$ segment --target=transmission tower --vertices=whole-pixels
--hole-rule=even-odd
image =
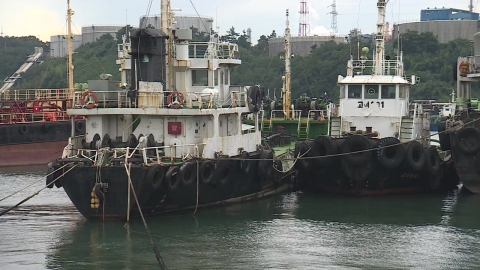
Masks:
[[[332,35],[335,35],[335,33],[338,33],[337,18],[338,13],[336,9],[336,0],[333,0],[333,3],[329,6],[327,7],[332,7],[332,11],[326,14],[331,14],[332,16],[331,27]]]
[[[300,9],[299,13],[300,13],[299,33],[298,35],[301,36],[308,36],[310,33],[310,27],[308,21],[308,16],[309,12],[308,5],[308,1],[305,0],[301,0],[300,3]]]

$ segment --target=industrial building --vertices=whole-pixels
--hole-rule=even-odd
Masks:
[[[420,33],[427,32],[431,32],[436,36],[437,36],[440,43],[446,43],[458,38],[470,39],[476,33],[480,31],[479,14],[471,11],[448,8],[434,9],[421,10],[420,22],[411,22],[396,24],[393,27],[392,35],[395,40],[399,34],[405,33],[408,31],[416,31]]]
[[[326,42],[333,41],[337,43],[346,43],[346,39],[344,37],[334,36],[317,36],[295,36],[291,37],[290,41],[291,45],[291,52],[296,55],[307,56],[311,51],[313,46],[320,46]],[[269,40],[269,55],[276,55],[285,51],[285,37],[279,37],[277,38],[273,38]]]
[[[98,39],[105,34],[109,34],[114,38],[116,38],[116,33],[126,25],[91,25],[89,26],[83,26],[82,29],[82,44],[90,43],[94,42]]]
[[[175,15],[175,23],[173,24],[173,28],[184,29],[189,29],[192,27],[197,28],[199,32],[204,32],[209,33],[212,29],[213,22],[213,18],[207,16],[187,15]],[[156,29],[161,29],[161,15],[154,15],[152,16],[144,16],[140,17],[139,25],[145,27],[151,26]]]
[[[64,35],[56,35],[50,37],[50,56],[53,57],[62,57],[66,56],[67,52],[67,40],[66,40]],[[82,35],[74,35],[74,37],[72,43],[73,50],[75,50],[82,45]]]

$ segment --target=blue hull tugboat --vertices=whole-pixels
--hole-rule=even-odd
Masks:
[[[428,112],[423,108],[422,104],[409,102],[410,87],[419,81],[414,75],[408,78],[404,74],[401,52],[394,61],[384,55],[385,14],[386,0],[377,0],[378,18],[376,44],[373,60],[369,60],[367,55],[369,51],[366,47],[361,50],[362,54],[358,60],[349,59],[347,66],[347,77],[339,76],[338,81],[340,88],[340,104],[336,111],[331,112],[329,134],[318,136],[314,140],[296,143],[295,156],[300,158],[296,163],[301,178],[305,181],[304,189],[311,190],[361,195],[388,194],[436,190],[442,187],[442,161],[436,148],[430,145],[430,124]]]
[[[213,36],[209,42],[191,43],[192,34],[190,29],[172,29],[173,16],[169,1],[162,1],[162,29],[136,29],[131,32],[131,43],[119,45],[119,55],[125,90],[116,92],[86,90],[75,94],[75,108],[68,110],[70,116],[86,115],[86,135],[72,134],[61,158],[52,163],[50,170],[55,172],[46,182],[59,181],[73,203],[81,214],[88,219],[128,219],[139,214],[150,215],[182,210],[194,211],[198,208],[247,201],[287,191],[291,186],[293,147],[279,143],[272,145],[262,140],[258,124],[261,105],[261,92],[258,86],[244,87],[230,85],[230,69],[241,64],[236,44],[218,43]],[[242,119],[250,115],[254,118],[255,125],[242,124]]]

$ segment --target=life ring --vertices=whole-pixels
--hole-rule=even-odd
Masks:
[[[76,121],[75,124],[75,130],[78,134],[76,135],[83,135],[85,132],[85,125],[84,121]]]
[[[400,142],[397,138],[391,137],[386,137],[381,139],[378,145],[377,156],[379,163],[384,167],[388,169],[392,169],[396,168],[401,165],[404,159],[405,153],[404,146],[400,144]]]
[[[169,168],[165,176],[164,182],[168,190],[172,191],[176,190],[178,186],[180,181],[179,182],[180,179],[178,178],[179,166],[173,166]]]
[[[479,152],[480,148],[480,130],[474,127],[464,127],[460,131],[459,130],[455,136],[455,143],[460,151],[466,154],[475,154]]]
[[[438,124],[438,133],[440,144],[441,149],[442,151],[446,151],[451,150],[451,145],[450,134],[446,133],[446,121],[443,121]]]
[[[329,155],[336,155],[338,152],[338,148],[336,144],[335,144],[330,136],[325,136],[321,135],[314,139],[313,144],[311,151],[311,155],[309,156],[320,157],[313,160],[318,166],[325,167],[329,166],[334,160],[334,157]],[[331,156],[329,157],[323,157],[325,156]]]
[[[158,190],[161,186],[164,179],[165,178],[164,171],[161,165],[157,164],[154,164],[148,168],[145,178],[145,182],[146,182],[148,186],[155,190]]]
[[[250,87],[248,94],[248,106],[250,110],[250,111],[255,113],[259,111],[261,108],[261,103],[262,101],[260,88],[259,87],[255,85],[255,86]]]
[[[177,177],[182,183],[182,185],[187,186],[195,182],[195,181],[197,177],[197,166],[196,162],[186,162],[180,166],[179,172],[177,176]]]
[[[434,175],[438,175],[441,169],[441,162],[442,162],[438,152],[435,146],[430,146],[429,148],[425,149],[424,153],[425,157],[425,165],[427,169],[430,173]]]
[[[343,156],[346,162],[352,165],[356,166],[360,166],[365,164],[370,161],[371,161],[372,155],[371,151],[369,151],[372,147],[371,143],[368,138],[362,135],[351,135],[345,139],[342,145],[342,153],[351,153]],[[352,153],[353,152],[357,152],[359,151],[363,151],[358,153]]]
[[[231,175],[235,172],[235,164],[236,163],[231,160],[221,160],[216,163],[215,170],[215,181],[220,183],[222,185],[226,184]]]
[[[175,92],[171,92],[167,97],[167,103],[169,108],[176,109],[183,107],[184,101],[184,96],[182,92],[174,91]]]
[[[98,106],[98,97],[96,93],[89,90],[83,92],[80,100],[82,107],[89,109],[96,108],[94,107]],[[89,98],[91,97],[93,100],[93,101]],[[87,99],[88,97],[88,101],[87,103]]]
[[[409,167],[416,171],[421,171],[424,167],[425,163],[425,159],[424,150],[421,144],[417,141],[411,141],[407,146],[406,150],[406,154],[405,158]]]
[[[26,134],[28,130],[28,127],[25,125],[21,125],[19,128],[19,132],[22,134]]]
[[[251,159],[250,154],[247,152],[245,151],[241,154],[240,159],[241,157],[240,163],[240,167],[242,171],[246,174],[249,174],[252,170],[254,163]]]
[[[199,176],[203,183],[205,184],[209,184],[213,183],[214,174],[215,170],[215,165],[212,161],[208,160],[207,160],[203,162],[202,163],[199,169]]]

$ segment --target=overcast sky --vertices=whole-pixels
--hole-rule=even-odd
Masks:
[[[172,0],[172,7],[183,9],[176,14],[185,14],[192,15],[196,14],[191,1],[200,15],[214,17],[214,24],[219,26],[222,35],[233,26],[240,33],[248,28],[252,28],[252,40],[254,44],[261,34],[269,35],[274,29],[278,35],[283,35],[285,27],[285,10],[290,9],[290,27],[293,35],[298,35],[300,15],[300,0]],[[66,34],[66,16],[67,0],[0,0],[0,26],[3,30],[3,35],[14,36],[34,35],[44,41],[49,41],[51,35]],[[151,0],[71,0],[71,6],[75,13],[73,17],[73,32],[80,35],[82,26],[92,25],[123,25],[127,23],[134,26],[138,26],[140,17],[147,14],[148,5]],[[350,29],[359,28],[365,33],[370,33],[375,30],[377,17],[376,0],[337,0],[338,23],[339,35],[347,35]],[[420,19],[420,9],[447,7],[462,9],[468,9],[469,0],[390,0],[387,9],[387,20],[392,28],[393,22],[414,21]],[[331,28],[331,15],[326,14],[332,10],[329,6],[334,0],[309,0],[309,17],[311,32],[318,34],[328,34]],[[154,0],[149,15],[160,14],[160,0]],[[474,7],[480,0],[473,0]]]

